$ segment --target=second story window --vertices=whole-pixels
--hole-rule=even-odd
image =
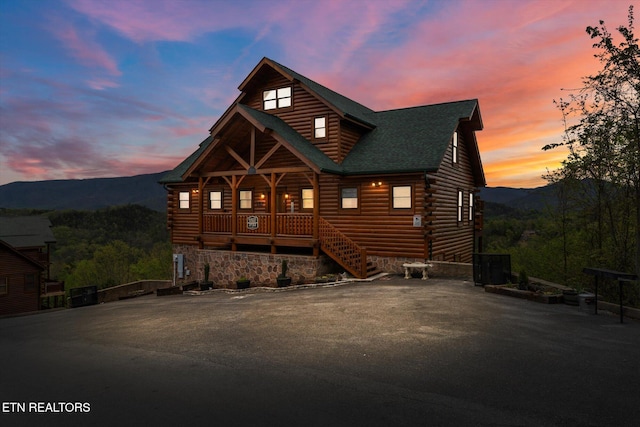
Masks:
[[[458,161],[458,135],[457,131],[453,133],[452,146],[452,163],[457,165]]]
[[[460,222],[463,220],[463,205],[464,195],[462,190],[458,190],[457,207],[457,221]]]
[[[474,195],[471,191],[469,194],[468,219],[469,221],[473,221],[474,219]]]
[[[292,103],[292,87],[284,87],[276,89],[269,90],[263,91],[263,109],[268,110],[291,107]]]
[[[327,134],[326,117],[322,116],[324,117],[316,117],[314,120],[314,132],[313,134],[315,139],[321,139],[326,138]]]

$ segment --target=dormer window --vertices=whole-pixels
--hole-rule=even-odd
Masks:
[[[292,103],[292,87],[284,87],[276,89],[267,90],[263,92],[263,109],[268,110],[284,108],[291,107]]]

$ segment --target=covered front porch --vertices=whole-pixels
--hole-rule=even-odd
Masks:
[[[272,253],[277,253],[279,247],[302,247],[313,248],[313,256],[318,256],[320,247],[319,180],[316,172],[305,167],[286,167],[268,170],[256,169],[245,164],[246,170],[229,170],[222,172],[211,172],[199,178],[197,191],[198,199],[198,238],[201,248],[209,246],[229,246],[234,252],[239,245],[269,245]],[[303,190],[308,198],[303,200]]]

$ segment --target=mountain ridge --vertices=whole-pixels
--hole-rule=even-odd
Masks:
[[[151,173],[124,177],[44,180],[40,181],[18,181],[0,186],[0,208],[13,209],[33,209],[58,210],[65,209],[88,210],[95,210],[111,206],[134,204],[142,205],[157,211],[166,211],[166,192],[164,188],[158,181],[166,172]]]
[[[158,181],[167,171],[155,173],[123,177],[45,180],[41,181],[18,181],[0,186],[0,208],[13,209],[31,209],[60,210],[64,209],[95,210],[111,206],[138,204],[160,212],[166,211],[166,191]],[[481,188],[479,195],[485,202],[511,206],[523,210],[540,210],[547,206],[555,204],[554,183],[549,185],[535,188],[489,187]]]

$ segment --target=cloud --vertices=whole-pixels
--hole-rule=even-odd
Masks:
[[[22,68],[2,66],[0,94],[0,150],[5,162],[29,174],[77,174],[85,176],[97,171],[108,174],[172,167],[195,149],[210,126],[238,95],[235,88],[262,56],[268,56],[313,79],[376,110],[382,110],[478,97],[485,129],[477,135],[489,185],[512,182],[544,183],[539,178],[549,166],[557,165],[562,153],[543,153],[539,148],[562,137],[561,115],[551,102],[566,94],[559,89],[580,87],[582,77],[598,69],[585,27],[604,19],[611,27],[626,23],[627,6],[594,0],[520,1],[313,1],[221,1],[63,0],[66,7],[54,7],[54,13],[42,12],[48,29],[64,48],[65,55],[48,57],[49,64],[23,62]]]
[[[12,88],[28,87],[33,93],[21,90],[20,95],[13,95],[13,90],[4,96],[0,105],[0,152],[5,167],[30,179],[64,178],[129,175],[133,173],[144,173],[155,167],[157,171],[172,168],[177,162],[176,157],[169,156],[172,147],[165,140],[194,134],[199,138],[207,132],[207,118],[184,117],[164,107],[115,93],[99,92],[64,84],[35,76],[30,73],[17,73],[3,72]],[[51,95],[44,98],[38,97],[43,92]],[[165,153],[153,154],[162,149]]]
[[[146,1],[142,0],[111,0],[107,2],[100,0],[66,0],[69,7],[93,20],[113,29],[123,36],[138,43],[144,43],[160,41],[192,41],[203,34],[225,30],[230,28],[255,27],[265,16],[264,9],[257,4],[241,0],[216,2],[191,0],[187,1],[163,0]],[[269,8],[280,8],[279,3],[263,4]]]
[[[116,60],[106,52],[100,44],[95,41],[95,36],[92,31],[85,31],[79,35],[79,30],[66,21],[57,17],[53,16],[49,18],[50,20],[49,29],[54,36],[63,43],[64,47],[68,50],[71,56],[87,67],[96,68],[105,71],[111,76],[121,76],[122,74],[118,67]]]

